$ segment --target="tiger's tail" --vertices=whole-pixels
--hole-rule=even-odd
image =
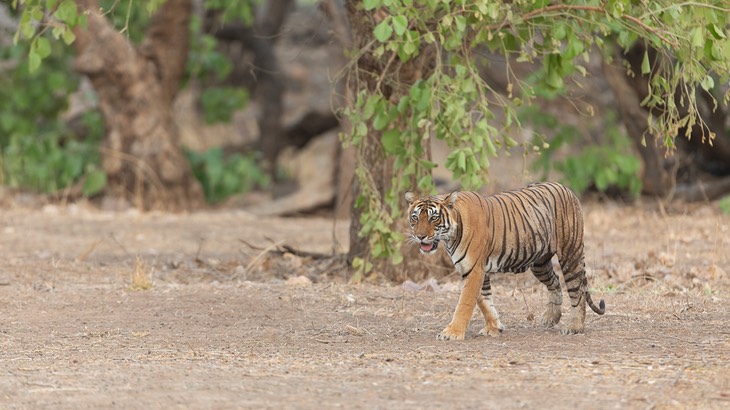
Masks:
[[[593,302],[590,294],[587,290],[585,293],[585,297],[588,304],[593,311],[599,315],[603,315],[605,312],[605,303],[603,299],[602,298],[599,302],[599,306],[597,307]]]

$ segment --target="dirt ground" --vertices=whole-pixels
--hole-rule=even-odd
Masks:
[[[349,284],[334,263],[278,252],[282,244],[313,252],[343,251],[347,245],[347,223],[319,217],[278,219],[256,217],[241,211],[211,211],[186,215],[100,212],[87,206],[5,206],[0,212],[0,285],[0,409],[142,408],[146,409],[307,408],[728,408],[730,404],[730,268],[730,217],[719,212],[716,205],[662,211],[655,203],[630,206],[590,203],[585,205],[588,272],[594,299],[605,298],[608,312],[600,317],[589,311],[585,335],[563,336],[555,329],[542,329],[533,318],[540,314],[547,294],[530,274],[496,276],[494,282],[495,303],[507,328],[499,339],[477,336],[482,320],[475,315],[464,342],[440,342],[435,337],[448,322],[459,294],[455,276],[447,277],[421,291],[399,285]]]

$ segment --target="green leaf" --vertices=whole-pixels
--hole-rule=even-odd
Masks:
[[[385,129],[389,125],[392,120],[388,114],[388,112],[383,108],[375,113],[373,121],[373,128],[378,131]]]
[[[78,16],[76,3],[72,0],[64,0],[59,4],[58,8],[54,14],[54,17],[59,20],[67,23],[72,26],[75,26]]]
[[[432,105],[431,103],[432,91],[431,87],[426,84],[416,104],[416,110],[420,112],[425,110]]]
[[[63,38],[64,42],[66,45],[70,45],[76,39],[75,35],[72,30],[66,29],[63,33]]]
[[[548,70],[547,76],[546,76],[545,80],[546,84],[554,89],[559,89],[564,85],[562,76],[559,75],[557,71],[553,70]]]
[[[431,175],[427,173],[428,174],[425,174],[419,179],[417,183],[417,187],[421,190],[427,192],[431,189],[433,183]]]
[[[641,66],[641,73],[645,75],[650,73],[651,72],[651,68],[648,53],[648,51],[645,51],[644,54]]]
[[[366,120],[370,119],[373,115],[375,111],[376,106],[380,100],[380,97],[377,95],[370,95],[367,99],[363,108],[363,119]]]
[[[363,3],[365,10],[369,11],[375,9],[375,8],[380,6],[383,4],[382,0],[364,0]]]
[[[464,32],[466,29],[466,18],[462,15],[457,15],[455,19],[456,25],[457,30],[460,32]]]
[[[85,197],[90,197],[102,191],[106,187],[107,183],[107,176],[105,172],[99,170],[95,170],[88,173],[84,182],[83,187],[83,193]]]
[[[721,28],[715,24],[709,24],[707,27],[709,32],[712,34],[715,39],[719,40],[721,39],[725,39],[726,37],[722,28]]]
[[[417,49],[417,48],[416,44],[412,41],[411,41],[404,43],[402,48],[405,54],[409,56],[410,56],[416,53]]]
[[[690,36],[691,45],[696,48],[698,48],[703,47],[705,42],[704,33],[704,28],[702,27],[696,27],[691,31]]]
[[[401,36],[405,33],[408,27],[408,22],[407,18],[403,15],[399,15],[392,18],[393,28],[396,34],[396,35]]]
[[[385,42],[392,36],[393,30],[390,24],[390,19],[386,18],[377,25],[374,29],[373,33],[376,39],[381,42]]]
[[[43,9],[39,7],[35,7],[31,9],[30,10],[32,19],[36,21],[40,21],[43,19],[44,15]]]
[[[713,78],[711,75],[707,75],[700,83],[701,87],[706,91],[709,91],[714,88],[715,83]]]
[[[448,14],[444,16],[441,21],[441,25],[444,27],[450,27],[453,21],[453,16],[449,14]]]
[[[23,37],[27,39],[31,38],[35,33],[36,29],[35,25],[31,22],[31,14],[28,10],[24,10],[21,17],[19,24],[20,31]]]
[[[393,154],[397,152],[398,148],[402,145],[400,139],[400,133],[397,129],[392,129],[385,132],[381,138],[381,142],[386,153]]]
[[[458,169],[462,171],[466,171],[466,156],[465,152],[462,150],[458,152],[457,161]]]
[[[29,67],[29,71],[32,73],[36,71],[37,71],[41,64],[41,58],[38,54],[38,53],[31,49],[28,56]]]
[[[33,42],[31,46],[32,48],[35,47],[35,50],[42,59],[48,57],[51,53],[51,48],[49,40],[45,37],[37,37]]]
[[[486,145],[487,152],[492,156],[496,156],[496,149],[490,137],[486,136],[488,137],[485,137]]]

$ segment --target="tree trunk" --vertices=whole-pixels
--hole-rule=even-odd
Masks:
[[[74,31],[77,37],[75,44],[76,51],[75,70],[88,76],[99,98],[99,105],[105,121],[106,135],[102,148],[103,166],[108,178],[106,194],[124,198],[142,209],[161,208],[175,210],[188,209],[202,204],[202,190],[193,176],[188,162],[181,149],[178,132],[172,113],[172,105],[183,75],[187,57],[191,0],[167,0],[153,16],[143,41],[138,47],[130,43],[127,37],[115,29],[100,12],[98,0],[77,0],[80,9],[87,14],[87,28],[78,27]]]
[[[403,63],[387,51],[380,57],[376,57],[369,51],[361,53],[355,66],[349,86],[352,91],[345,93],[351,98],[364,89],[369,93],[379,92],[392,101],[397,101],[408,92],[409,86],[419,79],[428,77],[433,71],[436,56],[432,48],[424,48],[418,53],[418,57]],[[355,207],[351,215],[349,263],[358,258],[372,262],[374,272],[394,281],[401,281],[407,278],[417,280],[431,276],[440,277],[454,270],[449,261],[444,261],[444,252],[440,252],[435,256],[422,257],[416,246],[402,246],[401,251],[404,256],[404,263],[394,267],[388,260],[372,260],[369,238],[358,235],[362,226],[363,210]],[[356,167],[366,168],[379,197],[384,198],[391,185],[391,181],[397,170],[393,170],[393,160],[385,155],[380,142],[381,133],[368,124],[369,128],[366,140],[357,148]],[[360,1],[346,0],[345,6],[352,35],[354,51],[370,50],[366,45],[373,40],[373,28],[387,16],[383,9],[367,12]],[[402,233],[406,225],[405,212],[401,212],[403,217],[395,221],[391,229]],[[353,197],[357,198],[363,191],[360,180],[356,177],[353,183]],[[400,198],[400,209],[404,211],[407,207],[402,193],[396,193]],[[379,82],[377,78],[381,73],[388,81]],[[415,181],[422,175],[415,175],[412,179],[412,187],[416,186]],[[429,157],[430,150],[426,150]],[[377,77],[371,74],[378,73]]]

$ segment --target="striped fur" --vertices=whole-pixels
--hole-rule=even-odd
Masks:
[[[562,291],[559,279],[553,269],[551,259],[553,255],[557,255],[563,274],[571,303],[571,315],[568,325],[560,332],[564,334],[580,333],[584,331],[586,303],[599,315],[605,314],[605,305],[602,299],[596,307],[591,298],[585,272],[582,213],[579,201],[569,189],[557,183],[540,183],[487,197],[473,192],[454,192],[448,195],[425,197],[417,200],[412,193],[406,193],[411,231],[411,241],[418,244],[422,253],[433,253],[442,243],[465,282],[452,321],[439,335],[440,339],[462,339],[475,305],[479,307],[487,323],[481,333],[497,337],[504,329],[493,303],[491,294],[490,275],[496,272],[509,272],[520,273],[531,269],[535,277],[548,288],[549,294],[547,308],[541,319],[542,324],[549,327],[557,324],[561,317]]]

